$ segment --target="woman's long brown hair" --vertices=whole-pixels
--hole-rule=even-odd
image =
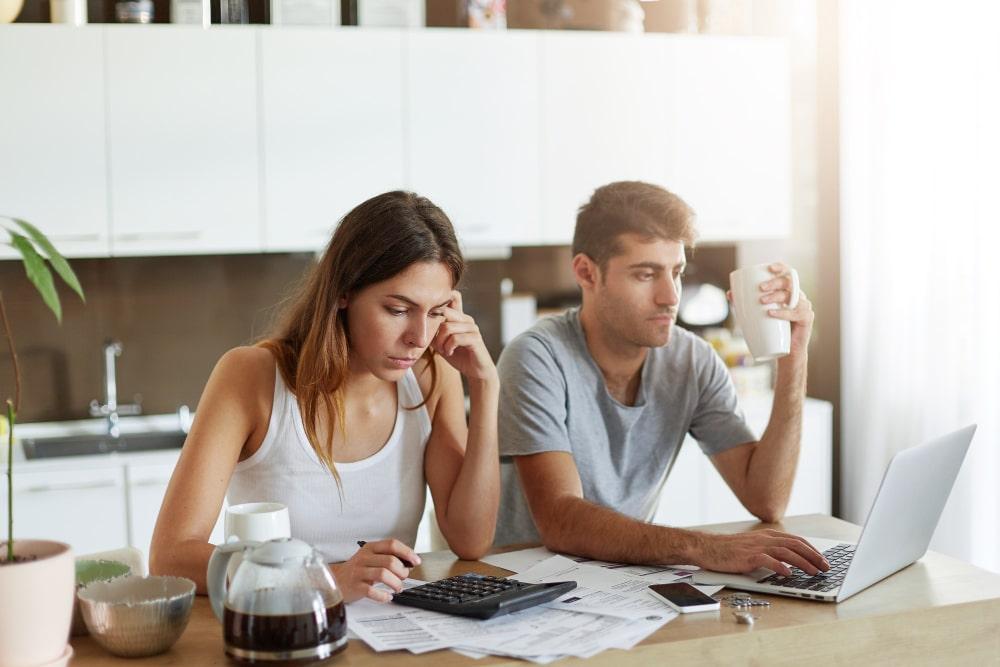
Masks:
[[[333,456],[333,438],[336,427],[346,434],[342,390],[347,371],[350,349],[346,310],[337,307],[341,298],[395,276],[416,262],[441,262],[451,271],[454,286],[460,282],[465,266],[451,222],[441,209],[425,198],[410,192],[392,191],[373,197],[354,208],[339,223],[322,257],[309,273],[302,286],[292,298],[274,335],[258,343],[273,353],[284,382],[297,399],[308,440],[320,459],[340,483]],[[320,442],[318,434],[321,415],[326,415],[328,426],[324,442]],[[431,361],[432,389],[436,384],[432,351],[429,346],[423,355]]]

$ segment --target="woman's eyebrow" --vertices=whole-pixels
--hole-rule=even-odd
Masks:
[[[402,301],[415,307],[421,307],[420,305],[411,299],[402,295],[396,294],[389,294],[388,297],[396,299]],[[434,308],[440,308],[448,305],[452,302],[450,298],[448,300],[438,305],[431,307]]]

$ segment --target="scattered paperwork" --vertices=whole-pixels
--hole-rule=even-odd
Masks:
[[[553,556],[517,575],[517,579],[531,583],[545,583],[570,580],[577,581],[577,588],[558,599],[543,605],[551,608],[637,619],[660,612],[666,606],[658,599],[648,594],[648,585],[671,583],[687,577],[690,573],[667,568],[651,568],[646,572],[631,568],[595,566],[589,563],[580,563],[563,556]],[[722,587],[704,587],[702,591],[711,596]]]
[[[575,580],[578,587],[555,601],[519,612],[484,621],[398,605],[362,600],[348,606],[349,631],[376,651],[406,650],[416,654],[449,648],[468,657],[477,659],[489,655],[509,656],[544,665],[567,656],[587,658],[609,649],[630,649],[678,615],[673,610],[646,592],[649,585],[677,581],[690,575],[689,571],[676,568],[633,566],[582,559],[578,561],[537,548],[485,557],[485,562],[517,572],[515,579],[531,583]],[[403,585],[408,588],[425,582],[408,579]],[[699,587],[710,595],[722,587]]]

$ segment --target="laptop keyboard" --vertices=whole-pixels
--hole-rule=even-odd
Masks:
[[[822,592],[830,591],[840,586],[855,551],[855,545],[845,544],[840,544],[822,552],[830,564],[830,570],[814,575],[810,575],[796,567],[790,567],[791,575],[774,574],[761,579],[757,583]]]

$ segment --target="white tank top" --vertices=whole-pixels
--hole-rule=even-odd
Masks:
[[[371,457],[355,462],[334,464],[341,478],[343,494],[339,493],[336,481],[308,442],[296,398],[288,389],[277,369],[269,427],[260,448],[249,458],[237,464],[228,488],[227,500],[230,505],[249,502],[279,502],[289,507],[291,535],[312,545],[321,551],[329,562],[346,560],[357,551],[357,540],[373,541],[392,537],[413,547],[425,503],[424,451],[431,431],[431,423],[426,407],[406,409],[422,402],[423,396],[412,368],[397,384],[398,407],[393,431],[385,445]]]

